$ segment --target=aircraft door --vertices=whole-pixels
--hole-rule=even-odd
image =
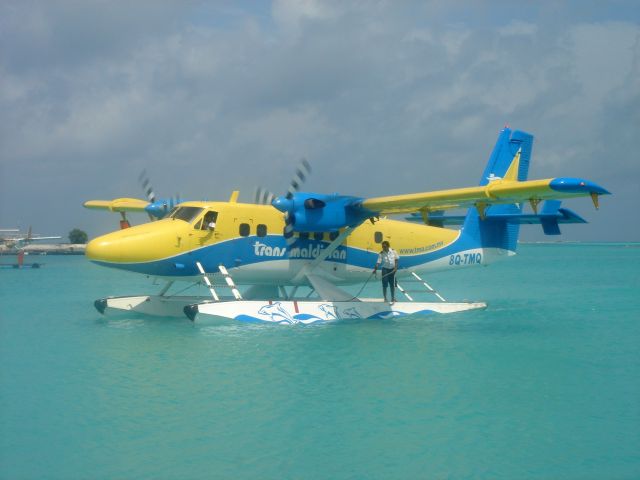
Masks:
[[[377,225],[367,225],[360,227],[366,232],[362,238],[361,236],[359,241],[364,243],[365,247],[365,252],[360,251],[355,255],[362,255],[363,259],[357,259],[353,265],[347,263],[347,270],[352,271],[360,271],[363,266],[366,268],[373,268],[377,259],[377,256],[382,249],[381,244],[384,240],[390,240],[391,237],[381,228]],[[347,238],[347,242],[352,239]]]

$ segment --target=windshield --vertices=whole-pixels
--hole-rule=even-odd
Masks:
[[[178,206],[174,207],[173,207],[167,216],[167,217],[172,218],[175,213],[180,207],[176,207]]]
[[[205,209],[198,207],[179,207],[171,214],[171,218],[176,219],[182,220],[189,223],[201,213]]]

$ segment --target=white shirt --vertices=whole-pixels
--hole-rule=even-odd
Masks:
[[[391,269],[395,269],[395,263],[399,258],[399,257],[396,251],[390,248],[389,248],[387,252],[384,251],[380,252],[376,265],[381,265],[382,268]]]

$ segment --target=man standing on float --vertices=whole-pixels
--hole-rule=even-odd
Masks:
[[[391,304],[396,303],[395,294],[395,275],[398,268],[398,263],[399,257],[396,251],[390,248],[390,245],[388,241],[382,241],[382,250],[379,255],[375,266],[373,272],[375,274],[379,265],[381,266],[382,278],[382,285],[384,300],[387,303],[387,287],[390,286],[391,296]]]

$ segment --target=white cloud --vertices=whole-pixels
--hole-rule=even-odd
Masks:
[[[514,21],[503,27],[498,29],[498,32],[503,36],[529,36],[534,35],[538,32],[538,28],[535,24],[521,21]]]
[[[298,33],[302,27],[302,24],[306,21],[319,21],[333,18],[337,13],[337,9],[329,2],[318,0],[274,0],[272,8],[273,17],[280,27],[289,32]]]
[[[247,9],[170,3],[145,20],[150,5],[142,4],[111,14],[107,4],[65,4],[59,10],[46,3],[17,4],[3,19],[0,47],[0,101],[4,121],[0,127],[0,162],[15,165],[11,173],[24,183],[37,165],[55,170],[67,168],[101,180],[101,191],[84,191],[67,199],[67,207],[81,204],[87,194],[110,195],[120,189],[137,188],[134,180],[142,166],[154,171],[154,182],[168,190],[220,198],[236,186],[246,189],[264,178],[271,189],[290,175],[294,160],[306,155],[316,167],[312,183],[319,190],[379,194],[458,186],[477,181],[498,130],[506,123],[537,135],[532,172],[539,176],[575,174],[599,180],[602,174],[602,155],[614,135],[617,151],[632,149],[640,111],[639,30],[637,19],[608,21],[604,7],[590,18],[560,22],[550,12],[502,18],[489,5],[469,10],[447,2],[407,4],[404,9],[391,2],[352,3],[276,0],[266,16]],[[625,182],[639,166],[629,157],[616,159],[621,168],[608,170],[608,181]],[[230,159],[235,163],[212,194],[208,171],[216,171]],[[395,162],[403,167],[380,177],[380,170]],[[43,182],[37,185],[54,197],[60,190]],[[3,196],[16,197],[13,185],[3,185]],[[95,33],[90,26],[98,16],[105,22]],[[27,216],[28,201],[14,214]],[[625,124],[607,132],[612,121]],[[135,195],[137,191],[117,191],[118,195]]]
[[[593,104],[599,104],[615,89],[622,87],[626,84],[633,85],[637,88],[639,80],[638,60],[640,56],[640,26],[621,22],[605,22],[603,23],[576,25],[570,29],[568,41],[573,54],[573,68],[581,83],[585,97],[591,99]]]

